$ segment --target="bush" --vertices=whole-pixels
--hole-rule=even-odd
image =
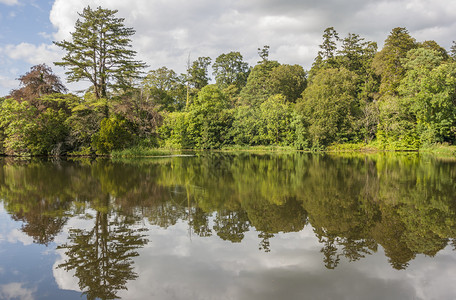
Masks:
[[[96,149],[97,153],[104,154],[110,153],[113,150],[117,150],[122,149],[129,146],[133,144],[134,140],[134,136],[131,131],[131,127],[129,123],[125,120],[121,119],[117,117],[110,117],[102,120],[100,126],[100,131],[92,137],[92,146]]]

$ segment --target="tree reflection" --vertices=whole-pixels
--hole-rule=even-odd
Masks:
[[[357,261],[382,248],[393,269],[405,269],[418,254],[433,256],[449,244],[456,245],[456,202],[453,197],[456,186],[456,161],[452,159],[442,160],[414,153],[398,154],[381,153],[369,155],[347,154],[338,155],[284,154],[211,153],[198,153],[196,157],[177,159],[121,161],[100,160],[74,163],[62,162],[2,163],[0,170],[0,197],[6,210],[16,219],[24,222],[22,230],[38,243],[49,244],[62,229],[69,217],[94,211],[94,228],[90,230],[72,229],[68,243],[60,247],[66,249],[69,261],[61,266],[68,270],[75,270],[80,279],[81,286],[90,297],[114,297],[117,291],[124,288],[127,281],[137,277],[130,262],[147,240],[134,225],[139,220],[165,229],[181,222],[186,222],[190,231],[202,238],[216,237],[234,243],[241,243],[249,230],[257,232],[260,251],[272,251],[271,241],[277,233],[299,232],[309,223],[321,244],[322,261],[327,268],[336,268],[341,260]]]
[[[225,210],[223,211],[218,211],[214,221],[215,222],[214,229],[219,237],[224,240],[230,241],[234,243],[241,242],[244,237],[244,233],[249,230],[249,220],[246,212],[242,210],[233,211]]]
[[[143,233],[143,229],[132,229],[133,223],[120,217],[111,217],[106,213],[96,212],[94,226],[91,230],[75,229],[70,229],[69,236],[69,242],[58,247],[58,249],[65,249],[65,253],[67,257],[65,263],[59,265],[58,268],[63,268],[67,271],[71,270],[75,270],[75,275],[79,280],[79,286],[88,299],[116,299],[118,291],[127,289],[126,286],[127,281],[136,279],[139,276],[134,271],[132,258],[139,255],[137,249],[142,247],[148,242]]]

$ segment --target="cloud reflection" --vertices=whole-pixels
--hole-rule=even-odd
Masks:
[[[24,300],[32,300],[34,299],[33,295],[35,291],[34,289],[28,289],[22,286],[22,284],[17,282],[13,282],[15,283],[10,283],[2,285],[0,285],[0,299],[9,300],[15,299]]]
[[[456,298],[456,292],[448,288],[456,278],[456,260],[451,249],[446,249],[433,258],[420,255],[411,263],[407,272],[395,270],[388,264],[382,249],[360,261],[350,262],[342,260],[338,268],[332,271],[322,267],[322,255],[319,251],[321,247],[310,226],[297,233],[278,234],[271,240],[272,252],[265,253],[258,250],[258,235],[253,231],[248,232],[242,243],[230,243],[214,236],[203,238],[196,236],[189,236],[188,225],[183,222],[179,222],[165,230],[154,226],[149,226],[149,244],[139,251],[139,256],[135,258],[134,266],[139,277],[127,285],[128,290],[119,292],[118,296],[124,299],[278,299],[366,299],[449,299]],[[60,258],[54,265],[54,275],[60,288],[78,291],[78,285],[73,273],[55,269],[57,265],[66,259],[64,252],[59,251]]]

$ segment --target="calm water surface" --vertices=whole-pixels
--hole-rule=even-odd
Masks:
[[[456,299],[456,158],[440,158],[411,154],[334,155],[288,154],[233,154],[199,153],[193,157],[130,160],[30,161],[0,159],[0,299],[329,299]]]

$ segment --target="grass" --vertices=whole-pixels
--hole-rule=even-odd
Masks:
[[[135,146],[133,147],[121,150],[116,150],[111,153],[111,157],[115,158],[150,157],[159,157],[175,155],[180,155],[184,150],[180,150],[160,148],[152,148],[144,146]],[[328,152],[332,153],[343,152],[375,152],[394,151],[403,152],[403,150],[397,149],[382,149],[375,141],[367,144],[363,143],[356,143],[334,144],[321,151],[313,151],[316,152]],[[258,152],[297,152],[296,148],[289,146],[244,146],[235,145],[223,147],[222,149],[215,149],[209,151],[224,152]],[[420,153],[426,153],[449,156],[456,156],[456,146],[451,146],[443,144],[436,144],[418,149]],[[200,150],[196,149],[191,151],[199,152]]]
[[[436,144],[432,145],[420,148],[419,152],[425,153],[429,153],[443,155],[451,155],[456,156],[456,145],[451,146],[446,144]]]
[[[328,152],[353,152],[351,151],[361,152],[382,151],[376,142],[372,142],[368,144],[362,142],[360,143],[350,143],[338,144],[334,144],[330,146],[325,150]]]
[[[129,148],[120,150],[116,150],[112,151],[111,156],[111,157],[115,158],[126,157],[152,157],[167,156],[174,155],[180,153],[173,150],[159,149],[155,148],[151,148],[143,146],[136,146]]]
[[[295,147],[289,146],[276,146],[272,145],[268,146],[260,146],[262,145],[256,146],[246,146],[236,145],[232,145],[230,146],[226,146],[220,149],[220,151],[245,151],[258,152],[269,151],[267,152],[275,151],[280,152],[293,151],[297,151]]]

